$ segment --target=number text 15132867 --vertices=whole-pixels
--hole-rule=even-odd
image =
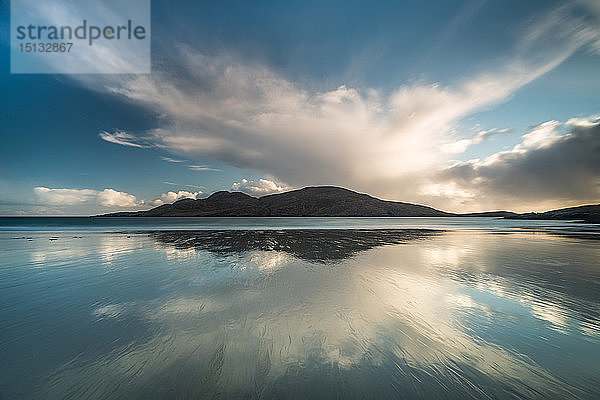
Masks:
[[[44,42],[32,43],[28,42],[26,43],[20,43],[19,46],[21,52],[24,53],[61,53],[70,52],[73,43]]]

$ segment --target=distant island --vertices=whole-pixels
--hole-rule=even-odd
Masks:
[[[543,220],[580,220],[589,223],[600,223],[600,204],[594,205],[586,205],[555,210],[553,210],[541,213],[525,213],[512,215],[505,217],[512,219]]]
[[[402,202],[381,200],[372,196],[333,186],[318,186],[289,191],[283,193],[254,197],[241,192],[219,191],[204,199],[182,199],[170,204],[165,204],[147,211],[121,212],[102,215],[104,217],[498,217],[514,219],[570,219],[594,223],[600,223],[600,205],[592,205],[568,208],[540,213],[531,213],[519,214],[507,211],[497,211],[461,214],[445,212],[426,206]]]

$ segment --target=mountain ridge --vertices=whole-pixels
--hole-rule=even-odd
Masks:
[[[442,211],[425,205],[379,199],[370,195],[335,186],[310,186],[310,187],[256,197],[240,192],[218,191],[203,199],[182,199],[170,204],[165,204],[146,211],[120,212],[101,215],[103,217],[387,217],[498,217],[510,219],[564,219],[580,220],[591,223],[600,223],[600,205],[589,205],[559,209],[540,213],[516,213],[508,211],[494,211],[470,213],[454,213]]]
[[[381,200],[366,194],[355,192],[348,189],[331,186],[317,186],[293,190],[287,192],[255,197],[239,192],[218,191],[203,199],[183,199],[170,204],[165,204],[146,211],[110,213],[102,216],[244,216],[248,217],[257,216],[298,216],[302,217],[319,216],[449,216],[454,214],[438,210],[431,207],[409,203]]]

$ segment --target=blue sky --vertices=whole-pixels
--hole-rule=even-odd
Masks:
[[[152,73],[148,75],[34,75],[10,73],[10,10],[5,2],[0,9],[0,129],[3,145],[0,150],[0,215],[84,215],[114,211],[144,209],[185,196],[201,198],[219,190],[241,190],[257,196],[309,185],[334,184],[388,199],[427,204],[450,211],[471,211],[491,209],[536,210],[594,202],[600,199],[600,78],[600,7],[597,2],[503,1],[310,2],[172,2],[152,0]]]

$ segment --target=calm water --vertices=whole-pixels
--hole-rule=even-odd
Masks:
[[[187,225],[151,220],[88,226],[77,220],[53,219],[0,220],[0,399],[321,398],[552,398],[600,399],[600,246],[596,226],[572,223],[442,219],[272,219],[212,219],[195,219]]]
[[[419,229],[423,228],[434,229],[469,229],[503,231],[528,230],[592,231],[600,234],[600,225],[585,224],[575,221],[539,221],[507,220],[499,218],[459,218],[455,217],[441,218],[419,217],[381,217],[377,218],[361,217],[346,218],[342,217],[332,218],[315,217],[311,218],[265,217],[152,217],[128,217],[124,218],[106,217],[0,217],[0,231],[72,231],[76,230],[117,231],[187,230],[233,230],[292,229]]]

